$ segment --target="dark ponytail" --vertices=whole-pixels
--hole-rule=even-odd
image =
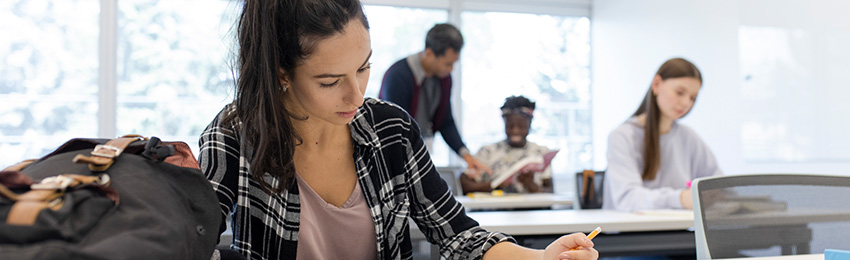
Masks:
[[[225,118],[225,122],[240,124],[238,129],[244,147],[250,147],[249,155],[251,176],[265,191],[273,194],[282,192],[293,183],[295,171],[293,160],[295,146],[301,143],[302,139],[292,126],[292,119],[299,120],[304,118],[293,118],[285,106],[282,98],[284,92],[280,83],[279,70],[284,70],[289,78],[294,77],[295,68],[313,52],[318,42],[341,32],[350,21],[357,20],[368,30],[368,23],[359,0],[245,0],[237,26],[238,55],[237,60],[237,75],[235,99],[236,113]],[[270,184],[267,176],[274,180]]]

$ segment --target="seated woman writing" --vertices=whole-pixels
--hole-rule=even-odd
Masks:
[[[460,176],[461,184],[464,194],[472,192],[490,192],[495,185],[491,185],[495,175],[509,170],[517,163],[531,157],[541,157],[550,151],[547,147],[541,146],[527,140],[535,107],[535,103],[522,96],[511,96],[506,99],[504,104],[501,108],[503,118],[505,125],[506,140],[482,147],[474,156],[493,170],[494,175],[482,174],[475,178],[469,177],[467,173]],[[552,192],[551,171],[548,167],[541,171],[521,170],[513,177],[509,178],[496,187],[506,192],[523,193]]]

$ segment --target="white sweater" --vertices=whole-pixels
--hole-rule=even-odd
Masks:
[[[714,156],[708,147],[691,128],[674,122],[670,131],[660,136],[660,149],[661,163],[656,179],[644,182],[641,177],[644,165],[644,127],[633,117],[610,133],[608,140],[608,148],[607,153],[608,167],[605,173],[603,209],[613,209],[625,211],[631,211],[653,209],[677,209],[682,208],[680,197],[681,192],[687,189],[687,182],[696,178],[722,174]]]

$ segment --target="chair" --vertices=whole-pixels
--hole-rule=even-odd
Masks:
[[[694,180],[692,185],[695,220],[697,255],[699,259],[770,256],[823,253],[825,249],[850,249],[850,201],[850,176],[811,175],[807,174],[752,174],[711,177]]]
[[[577,198],[579,202],[578,206],[582,209],[599,209],[602,207],[603,199],[603,191],[604,171],[598,171],[586,170],[581,172],[576,173],[576,181],[575,179],[576,186]]]
[[[441,177],[442,177],[449,187],[453,195],[457,196],[459,195],[463,195],[461,185],[459,180],[459,176],[465,168],[456,166],[441,166],[436,168],[439,173]]]

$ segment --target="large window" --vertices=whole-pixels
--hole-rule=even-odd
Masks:
[[[474,152],[481,146],[506,139],[504,127],[499,108],[507,97],[514,95],[522,95],[536,102],[536,107],[529,140],[552,149],[561,149],[553,163],[553,173],[569,175],[559,178],[567,178],[579,170],[592,168],[592,145],[590,109],[589,22],[588,17],[579,17],[493,12],[464,12],[462,16],[462,29],[467,43],[461,55],[463,111],[462,115],[463,135],[468,147]]]
[[[65,140],[76,137],[114,137],[120,134],[134,133],[157,136],[164,139],[185,141],[196,150],[199,134],[221,107],[229,100],[233,82],[230,72],[228,50],[233,38],[230,33],[238,5],[236,1],[184,0],[178,1],[122,0],[116,2],[92,0],[11,0],[0,2],[0,24],[4,29],[4,37],[0,37],[0,58],[5,66],[0,66],[0,113],[0,166],[9,165],[23,159],[40,157],[59,146]],[[103,116],[103,110],[114,111],[113,117]]]
[[[446,23],[448,19],[448,11],[443,9],[415,8],[365,5],[365,11],[370,23],[370,30],[373,52],[371,61],[372,67],[368,86],[365,96],[378,98],[383,77],[387,69],[394,63],[410,55],[424,50],[426,32],[437,23]],[[436,165],[450,165],[453,151],[446,145],[438,132],[435,137],[432,153],[432,159]]]
[[[235,38],[227,32],[234,30],[237,9],[236,2],[200,0],[189,1],[124,0],[118,1],[117,88],[117,133],[140,133],[157,135],[165,140],[184,140],[195,148],[200,133],[222,107],[231,100],[234,83],[230,65],[230,47]]]
[[[63,140],[73,136],[92,136],[96,134],[98,119],[98,72],[99,2],[91,0],[48,1],[44,0],[0,0],[0,24],[3,28],[3,35],[0,39],[0,62],[0,111],[0,169],[25,158],[34,158],[42,155],[59,145]]]
[[[365,12],[369,20],[371,41],[373,52],[371,60],[372,64],[368,87],[365,96],[378,98],[382,79],[387,69],[394,63],[399,60],[424,49],[425,36],[427,32],[434,24],[448,22],[448,10],[365,5]]]
[[[114,137],[120,134],[135,133],[185,141],[196,149],[198,135],[220,108],[232,98],[233,75],[231,69],[234,20],[241,4],[235,0],[192,0],[170,1],[138,0],[101,1],[97,0],[0,0],[0,20],[6,36],[0,38],[0,58],[5,64],[0,69],[0,129],[0,165],[7,165],[22,159],[39,157],[72,137]],[[425,34],[434,24],[448,22],[459,25],[467,41],[455,73],[453,107],[463,138],[473,153],[484,145],[505,139],[498,108],[509,95],[524,95],[538,102],[530,140],[562,151],[554,165],[556,174],[568,174],[591,166],[589,74],[589,0],[561,2],[542,0],[488,2],[475,0],[421,1],[368,0],[364,9],[370,21],[373,52],[371,77],[366,96],[377,98],[383,74],[392,63],[424,49]],[[463,165],[461,161],[438,136],[431,155],[436,165]]]
[[[461,25],[466,42],[456,74],[454,100],[455,114],[465,142],[473,153],[484,145],[504,139],[504,131],[498,109],[506,97],[513,95],[524,95],[536,101],[538,106],[530,140],[562,151],[556,158],[554,166],[557,173],[569,173],[592,167],[592,155],[589,87],[590,83],[589,60],[589,18],[582,16],[541,15],[524,13],[462,11],[459,21],[453,23]],[[383,75],[392,63],[424,48],[424,35],[434,24],[448,21],[450,10],[407,7],[367,6],[366,11],[371,27],[372,46],[374,50],[372,72],[366,96],[377,97]],[[432,149],[432,158],[436,165],[463,164],[437,134]]]

